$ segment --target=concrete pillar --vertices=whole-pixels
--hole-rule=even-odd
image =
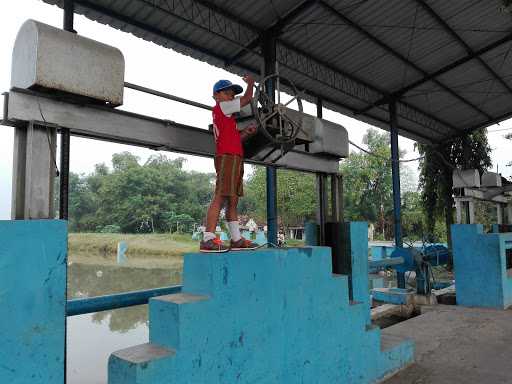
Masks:
[[[15,132],[14,149],[12,199],[12,219],[16,220],[25,219],[45,219],[54,218],[54,184],[56,173],[56,128],[45,126],[35,122],[30,122],[26,128],[17,128]]]
[[[474,200],[470,199],[472,200],[468,201],[469,213],[469,224],[474,224],[475,222],[475,204]]]
[[[504,223],[503,216],[504,213],[503,206],[501,203],[497,203],[496,205],[497,211],[497,224],[502,224]]]
[[[462,224],[462,204],[460,200],[458,199],[455,200],[456,210],[456,220],[457,224]]]

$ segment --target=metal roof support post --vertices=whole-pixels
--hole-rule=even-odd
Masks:
[[[319,227],[318,240],[318,245],[322,246],[325,245],[325,226],[327,214],[327,188],[326,175],[322,173],[317,173],[316,176],[317,203],[317,214],[316,216]],[[319,97],[316,104],[317,110],[317,117],[322,119],[323,113],[323,105],[322,101]]]
[[[277,244],[277,171],[275,167],[267,166],[266,171],[267,199],[267,238],[269,243],[273,244]],[[264,77],[275,73],[276,61],[276,37],[268,33],[263,33],[262,44],[262,49],[264,61]],[[269,80],[265,85],[267,94],[274,100],[275,98],[275,85],[273,80]]]
[[[14,149],[12,197],[12,211],[11,215],[13,220],[54,219],[54,191],[55,169],[56,128],[30,121],[26,127],[18,127],[15,132]]]
[[[69,171],[70,149],[70,131],[66,128],[61,128],[60,152],[59,195],[59,218],[66,220],[68,219],[69,182]],[[64,0],[63,30],[74,33],[74,0]]]
[[[340,182],[342,181],[340,175],[334,173],[330,175],[331,181],[331,213],[332,221],[337,222],[341,222],[341,197],[340,188],[341,190]]]
[[[396,110],[396,100],[389,103],[391,146],[392,179],[393,189],[393,202],[394,226],[395,246],[399,248],[403,247],[403,243],[401,229],[401,207],[400,184],[399,155],[397,119]],[[397,282],[398,288],[405,288],[405,274],[403,273],[397,272]]]
[[[74,32],[74,0],[64,0],[64,4],[63,8],[64,12],[63,19],[63,28],[65,31]]]
[[[501,203],[496,203],[497,213],[497,224],[501,224],[500,225],[504,223],[504,219],[503,221],[504,215],[503,204]]]

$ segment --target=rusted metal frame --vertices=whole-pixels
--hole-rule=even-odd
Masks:
[[[289,23],[291,21],[306,11],[312,6],[317,3],[317,0],[305,0],[293,9],[287,13],[284,17],[280,19],[273,25],[269,28],[271,33],[277,38],[282,34],[283,30]],[[251,42],[234,54],[230,59],[226,61],[225,66],[227,67],[238,61],[241,58],[254,49],[260,45],[261,36],[257,36],[259,37],[254,38]]]
[[[320,4],[342,20],[347,24],[362,34],[378,46],[390,53],[398,59],[422,74],[424,76],[430,75],[424,70],[378,38],[334,8],[323,0],[319,0],[319,4]],[[431,80],[451,95],[486,117],[486,118],[490,119],[493,117],[474,104],[436,79]]]
[[[439,16],[424,0],[416,0],[423,8],[437,23],[441,25],[443,29],[449,33],[466,51],[470,55],[474,55],[475,53],[473,49],[448,25],[446,21]],[[505,88],[508,92],[512,94],[512,89],[480,56],[476,56],[475,59]]]
[[[124,23],[133,25],[138,28],[144,31],[163,38],[171,40],[186,47],[210,56],[221,61],[225,62],[227,58],[213,51],[200,47],[174,35],[148,25],[137,21],[127,16],[115,12],[111,10],[85,0],[75,0],[76,3],[83,7],[99,13],[101,13]],[[431,138],[424,136],[419,133],[400,127],[400,130],[407,132],[419,137],[423,137],[427,141],[432,141]],[[253,73],[259,73],[256,69],[243,65],[236,64],[241,68]],[[349,78],[353,76],[351,76],[331,67],[330,69],[336,72],[340,75]],[[338,105],[343,108],[349,110],[354,110],[335,101],[328,101],[334,105]],[[385,93],[372,86],[359,81],[363,86],[367,86],[384,95]],[[456,129],[447,123],[435,118],[436,121],[449,128]],[[369,118],[378,121],[382,120],[368,114],[364,114]],[[403,104],[416,110],[420,113],[424,113],[422,111],[405,103]],[[317,80],[309,75],[305,74],[313,80]],[[331,83],[327,85],[332,87]],[[343,90],[339,89],[338,90],[343,92]],[[349,95],[353,97],[355,95]]]
[[[364,113],[377,106],[388,103],[391,98],[395,97],[399,97],[411,90],[421,85],[470,61],[477,58],[486,53],[512,40],[512,33],[511,33],[491,44],[476,51],[472,54],[470,54],[418,80],[400,89],[395,91],[389,96],[384,97],[376,101],[370,105],[358,111],[358,113]]]
[[[143,31],[159,37],[173,41],[181,45],[212,57],[222,62],[228,59],[227,58],[211,50],[198,46],[172,34],[138,21],[125,15],[116,12],[86,0],[75,0],[75,4],[79,5],[84,8],[103,14],[113,19],[136,27]],[[238,65],[239,67],[252,73],[259,73],[259,71],[253,68],[243,65]]]
[[[209,7],[203,6],[204,10],[199,8],[195,14],[200,15],[201,23],[194,21],[194,6],[199,7],[200,5],[194,2],[192,7],[187,7],[179,0],[170,2],[166,0],[158,1],[167,5],[167,7],[163,7],[155,2],[147,0],[139,0],[142,4],[146,4],[147,6],[190,24],[197,28],[222,38],[238,46],[244,46],[245,42],[253,37],[253,35],[259,33],[247,24],[242,25],[235,19],[231,19],[227,16],[221,15]],[[206,21],[203,16],[204,11],[208,12],[208,17]],[[182,4],[183,12],[177,5],[171,6],[171,4]]]
[[[512,112],[508,112],[506,113],[501,115],[492,119],[491,119],[479,124],[477,124],[467,129],[462,133],[461,134],[448,137],[445,141],[448,142],[459,138],[470,134],[476,130],[483,128],[486,128],[492,125],[496,124],[500,122],[508,119],[512,117]]]
[[[354,83],[360,90],[362,86],[371,91],[378,94],[386,94],[384,91],[352,75],[333,67],[329,64],[317,59],[312,58],[298,48],[292,47],[281,41],[278,43],[287,50],[294,52],[295,63],[307,69],[300,74],[310,77],[316,81],[322,82],[319,77],[319,68],[329,72],[326,77],[332,77],[331,82],[323,81],[323,83],[349,96],[354,97],[364,102],[368,102],[369,96],[355,93],[351,94],[345,90],[335,86],[332,80],[336,81],[336,75],[343,77]],[[448,122],[446,122],[403,101],[400,101],[400,104],[405,106],[409,110],[414,111],[417,116],[422,115],[429,119],[438,123],[456,132],[460,131]],[[278,52],[278,61],[282,62],[286,54],[281,48]],[[421,125],[426,125],[424,120],[414,122]],[[299,56],[302,56],[302,61],[307,61],[306,64],[299,62]],[[296,67],[288,66],[293,70],[299,72]],[[444,134],[437,130],[439,134],[444,135]],[[414,119],[409,116],[409,120]]]

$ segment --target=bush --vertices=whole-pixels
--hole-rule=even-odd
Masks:
[[[97,232],[104,233],[121,233],[121,229],[120,226],[116,225],[107,225],[103,227]]]

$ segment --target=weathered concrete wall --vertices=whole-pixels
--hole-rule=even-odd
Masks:
[[[150,343],[116,352],[111,357],[109,363],[109,384],[183,383],[371,383],[413,362],[413,344],[399,339],[381,341],[380,329],[369,326],[366,223],[355,223],[352,227],[351,241],[362,238],[363,244],[351,244],[353,269],[359,274],[353,280],[354,301],[350,303],[347,276],[333,275],[330,249],[323,247],[276,249],[218,254],[189,254],[185,256],[183,292],[150,300]]]
[[[2,313],[0,317],[0,383],[19,384],[55,384],[64,383],[65,361],[65,325],[67,241],[67,222],[52,220],[35,220],[33,221],[0,221],[0,306]]]
[[[512,233],[499,233],[484,234],[482,225],[476,224],[457,224],[452,226],[453,255],[455,272],[457,305],[499,308],[503,309],[512,306],[512,276],[509,276],[506,266],[506,248],[512,248]]]

